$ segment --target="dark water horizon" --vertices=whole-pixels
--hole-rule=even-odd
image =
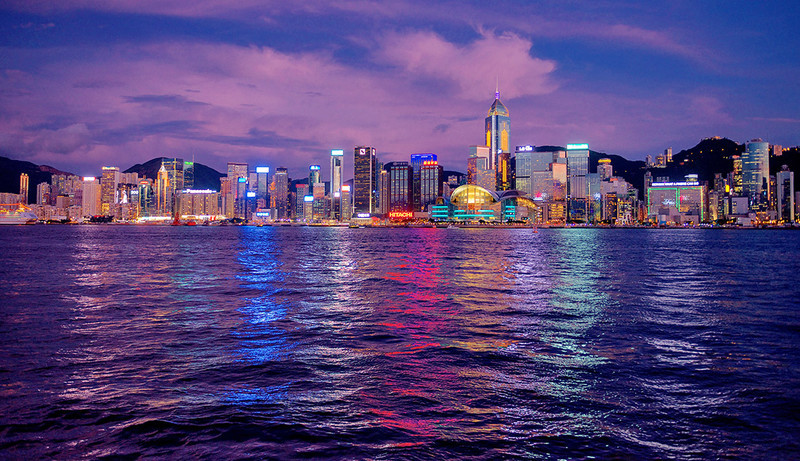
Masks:
[[[0,227],[0,281],[0,459],[138,458],[267,459],[326,458],[351,459],[611,459],[800,459],[800,276],[800,233],[651,229],[398,229],[88,226]]]

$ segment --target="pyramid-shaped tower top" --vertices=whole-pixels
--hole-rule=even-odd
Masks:
[[[498,90],[495,93],[495,99],[490,108],[488,112],[487,116],[499,115],[508,117],[509,115],[508,109],[505,106],[499,99],[500,94]]]

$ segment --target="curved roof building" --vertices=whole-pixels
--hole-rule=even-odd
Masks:
[[[524,217],[530,216],[530,211],[538,208],[537,204],[531,199],[527,197],[527,193],[517,190],[491,191],[477,185],[467,184],[457,188],[451,193],[449,206],[451,210],[450,218],[462,221],[505,221],[509,219],[519,219],[517,207],[527,207],[528,214]]]

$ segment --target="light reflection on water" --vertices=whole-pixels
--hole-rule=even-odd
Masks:
[[[0,270],[9,288],[2,302],[0,357],[2,407],[0,449],[33,457],[79,457],[109,454],[162,456],[291,457],[572,457],[699,458],[797,452],[795,410],[800,409],[795,276],[790,269],[799,252],[796,233],[567,229],[563,230],[267,228],[132,228],[104,226],[38,227],[0,231],[0,244],[14,242],[16,253],[0,255]]]

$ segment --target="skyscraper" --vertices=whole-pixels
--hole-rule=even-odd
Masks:
[[[276,170],[274,177],[274,190],[271,195],[272,208],[276,208],[276,215],[277,219],[289,219],[289,208],[288,204],[289,196],[289,189],[288,172],[286,168],[278,167]]]
[[[341,188],[343,183],[342,172],[344,151],[341,149],[333,149],[331,152],[330,195],[331,199],[331,219],[341,219],[341,211],[342,207],[341,200]]]
[[[782,170],[777,173],[776,178],[776,182],[777,216],[779,221],[790,222],[794,222],[795,218],[794,190],[794,175],[792,171],[789,171],[787,166],[783,164]]]
[[[156,208],[159,215],[168,215],[171,211],[171,200],[169,184],[169,176],[163,163],[162,164],[157,174],[155,195],[156,199]]]
[[[587,219],[587,199],[589,192],[588,173],[589,175],[589,149],[588,144],[567,144],[567,204],[568,220],[576,222],[585,222]]]
[[[28,204],[29,186],[29,175],[23,172],[20,176],[20,193],[21,203],[26,205]]]
[[[427,162],[437,162],[438,158],[436,154],[428,153],[424,153],[420,154],[411,154],[410,161],[413,176],[412,179],[414,211],[424,211],[421,201],[421,178],[420,176],[423,165]]]
[[[258,166],[255,168],[256,176],[256,184],[257,200],[259,203],[259,207],[263,207],[265,208],[270,207],[269,194],[269,174],[270,170],[268,166]]]
[[[321,165],[309,165],[309,178],[308,185],[310,190],[313,190],[314,185],[321,182]]]
[[[246,200],[246,186],[248,175],[248,164],[244,163],[228,162],[227,167],[227,178],[229,181],[229,189],[224,199],[226,205],[224,210],[226,217],[230,218],[237,217],[243,217]]]
[[[393,162],[389,168],[389,207],[388,212],[408,212],[413,210],[413,190],[412,185],[413,171],[408,162]]]
[[[192,161],[183,161],[183,189],[194,189],[195,167],[193,159]]]
[[[377,207],[376,196],[376,177],[378,173],[376,169],[376,158],[375,147],[360,146],[354,148],[354,173],[353,196],[353,214],[364,213],[371,213],[375,212]]]
[[[768,185],[769,177],[769,144],[759,139],[754,139],[744,144],[746,145],[742,157],[742,191],[743,195],[748,197],[751,211],[765,211],[769,200],[769,189]]]
[[[84,177],[83,180],[82,203],[81,203],[84,216],[95,216],[99,214],[101,205],[101,186],[98,180],[94,177]]]
[[[102,167],[102,175],[100,183],[101,187],[101,206],[100,213],[103,215],[112,215],[114,206],[116,203],[116,192],[120,177],[120,170],[116,167]]]
[[[413,211],[428,211],[428,207],[435,204],[438,197],[443,196],[443,167],[439,165],[437,160],[429,160],[423,163],[420,172],[420,199],[419,208]]]
[[[508,110],[499,99],[500,93],[496,89],[495,98],[488,112],[485,122],[485,132],[486,146],[490,147],[489,158],[489,169],[495,169],[497,164],[497,157],[499,153],[510,153],[509,148],[510,119]]]

